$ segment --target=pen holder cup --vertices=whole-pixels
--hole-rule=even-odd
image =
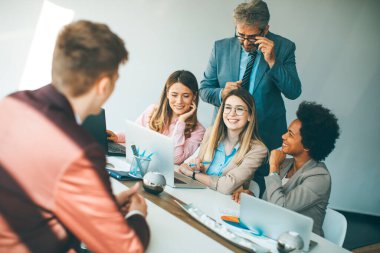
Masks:
[[[130,174],[135,177],[140,178],[141,178],[146,174],[148,170],[149,164],[151,160],[152,159],[140,156],[133,156],[133,158],[131,164],[131,168],[129,174]]]

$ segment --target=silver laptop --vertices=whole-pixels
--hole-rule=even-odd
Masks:
[[[166,180],[166,184],[172,187],[185,188],[206,188],[206,186],[195,180],[174,171],[174,146],[172,138],[156,132],[148,128],[141,126],[134,122],[126,119],[126,155],[127,161],[131,161],[133,156],[130,146],[135,145],[139,150],[140,154],[145,151],[145,155],[153,154],[151,157],[151,161],[148,168],[148,171],[157,171],[164,175]]]
[[[292,231],[299,233],[304,242],[304,246],[303,251],[308,251],[309,247],[313,224],[313,220],[309,217],[303,215],[282,207],[263,200],[246,194],[241,194],[240,211],[239,217],[242,223],[246,225],[250,229],[258,231],[264,235],[276,240],[283,232]]]

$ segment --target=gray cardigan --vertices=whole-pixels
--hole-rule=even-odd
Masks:
[[[281,163],[279,176],[273,175],[265,177],[266,189],[263,196],[263,199],[286,208],[292,210],[314,219],[313,232],[321,236],[324,235],[322,227],[331,190],[331,178],[328,170],[323,162],[317,162],[312,159],[305,163],[291,178],[283,187],[281,179],[285,177],[286,173],[292,168],[294,159],[286,159],[282,164]]]

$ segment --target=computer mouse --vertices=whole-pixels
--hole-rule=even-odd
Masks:
[[[155,172],[148,172],[144,175],[143,180],[143,187],[145,190],[146,191],[150,193],[157,194],[161,193],[163,191],[166,184],[166,182],[165,178],[161,173]]]
[[[280,253],[286,253],[290,252],[295,253],[301,253],[304,246],[304,243],[302,238],[298,233],[291,231],[286,231],[280,235],[277,241],[277,248]]]

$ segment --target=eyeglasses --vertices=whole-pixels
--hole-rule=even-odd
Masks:
[[[259,34],[249,35],[242,34],[236,31],[236,28],[235,30],[235,37],[238,38],[239,41],[244,42],[244,40],[246,40],[250,43],[252,43],[256,42],[257,39],[255,38],[258,36],[262,36],[263,32],[261,29]]]
[[[241,116],[243,115],[245,111],[249,111],[243,107],[239,106],[235,107],[233,107],[229,105],[225,105],[224,108],[223,113],[228,115],[229,114],[233,111],[234,111],[237,116]]]

